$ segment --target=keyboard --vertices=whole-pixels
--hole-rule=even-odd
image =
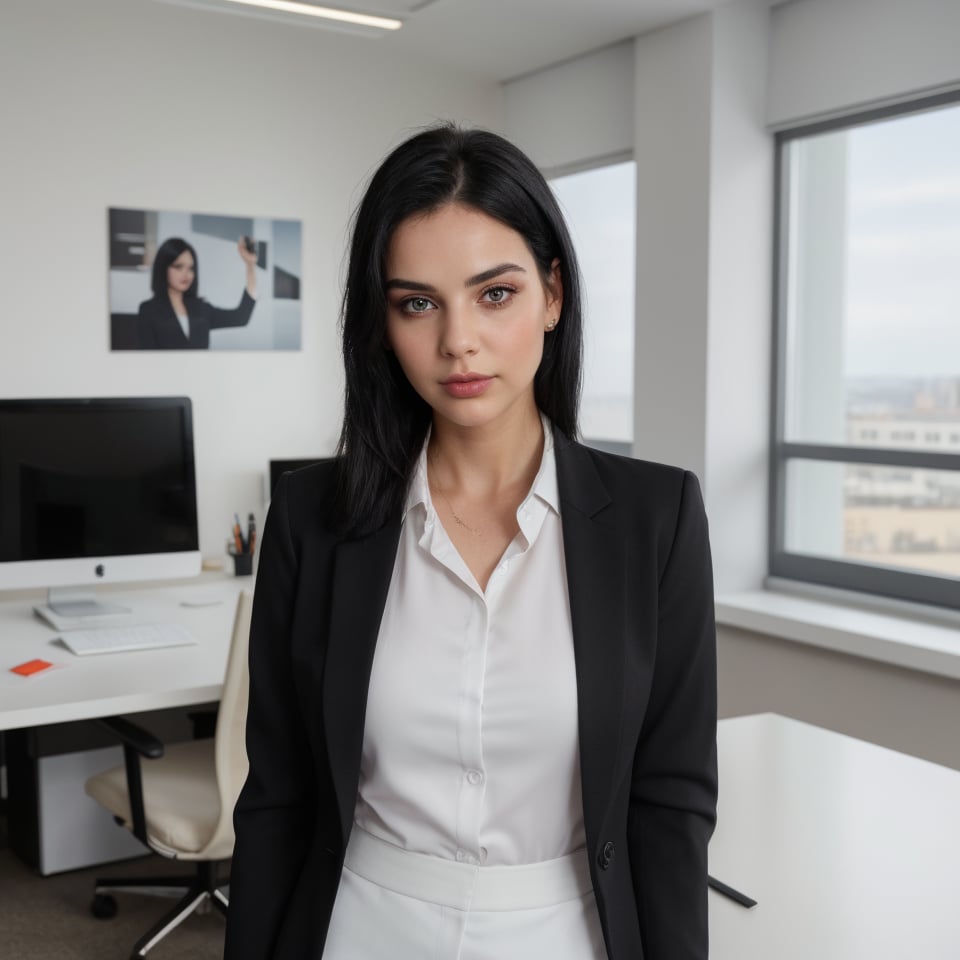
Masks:
[[[186,628],[176,623],[156,623],[136,626],[116,626],[68,631],[60,635],[61,642],[76,655],[83,656],[88,655],[189,645],[197,642]]]

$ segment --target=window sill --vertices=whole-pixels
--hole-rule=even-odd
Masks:
[[[716,599],[717,625],[733,627],[889,664],[960,680],[960,627],[930,623],[907,616],[867,611],[840,603],[802,597],[766,590],[718,595]]]

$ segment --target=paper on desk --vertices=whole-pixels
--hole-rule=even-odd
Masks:
[[[10,672],[27,679],[40,675],[51,669],[55,669],[62,666],[62,664],[57,664],[41,659],[32,659],[10,668]]]

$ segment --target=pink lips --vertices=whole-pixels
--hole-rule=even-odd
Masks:
[[[460,398],[469,398],[479,396],[486,392],[494,378],[476,374],[454,375],[441,383],[451,397]]]

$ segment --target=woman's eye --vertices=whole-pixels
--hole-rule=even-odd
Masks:
[[[483,297],[489,302],[496,304],[501,304],[506,302],[514,291],[511,288],[503,286],[496,286],[484,291]]]
[[[430,308],[432,304],[427,298],[419,297],[413,297],[403,302],[403,307],[407,312],[414,313],[421,313],[426,311]]]

